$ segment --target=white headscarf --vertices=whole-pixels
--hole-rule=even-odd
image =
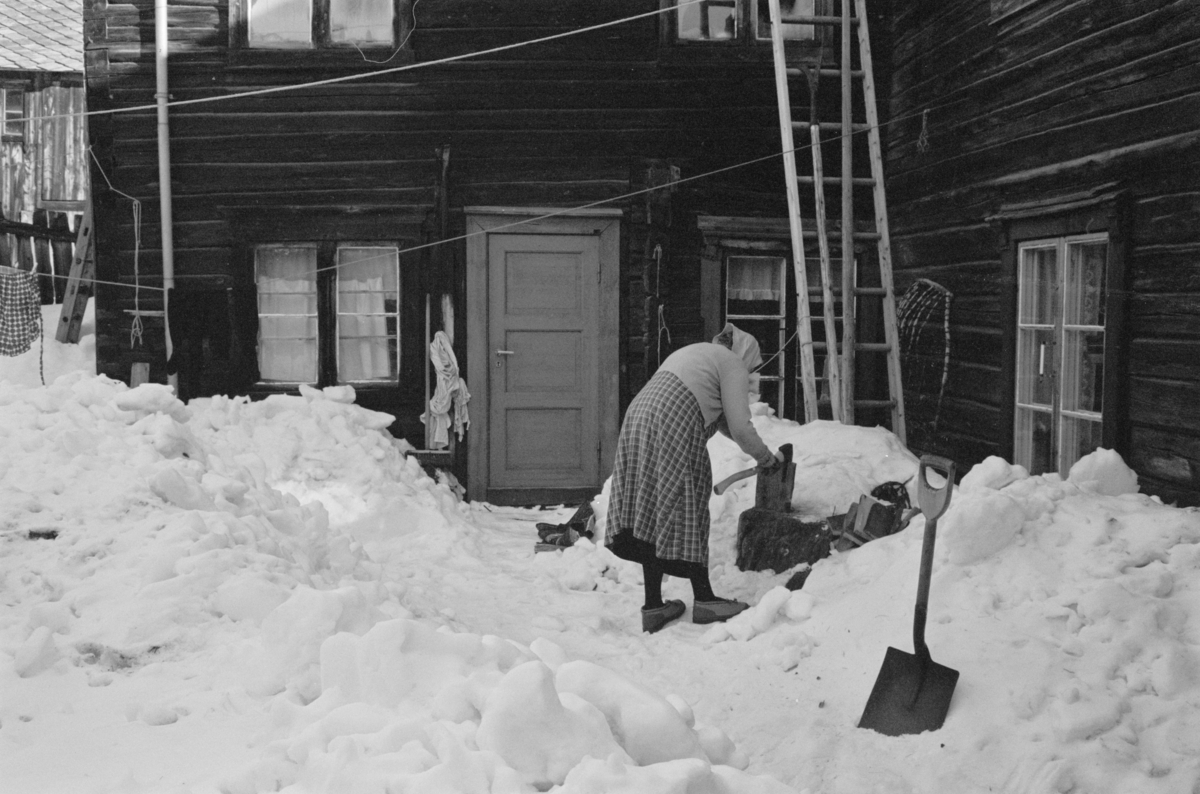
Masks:
[[[753,372],[763,361],[757,340],[750,334],[738,328],[731,323],[727,323],[720,333],[713,339],[713,343],[727,347],[741,358],[745,364],[748,371]]]

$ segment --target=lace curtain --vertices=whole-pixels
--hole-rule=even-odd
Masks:
[[[781,260],[773,257],[731,257],[728,262],[727,271],[727,300],[779,300],[781,296]]]
[[[338,303],[339,379],[345,381],[381,380],[394,378],[397,374],[397,358],[398,252],[392,248],[340,248],[338,252]]]
[[[317,295],[316,286],[317,252],[315,248],[281,248],[260,248],[256,253],[256,277],[258,290],[259,336],[258,353],[260,374],[263,380],[293,383],[314,383],[317,379]]]

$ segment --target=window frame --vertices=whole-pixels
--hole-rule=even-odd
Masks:
[[[741,50],[764,50],[764,57],[770,57],[771,37],[758,37],[756,29],[756,7],[759,0],[735,0],[737,33],[734,37],[726,39],[696,39],[684,38],[679,35],[678,12],[674,10],[680,0],[660,0],[660,8],[670,12],[662,14],[661,39],[664,44],[683,47],[716,48],[733,48]],[[811,36],[805,38],[784,40],[788,47],[819,45],[822,37],[820,26],[812,26]],[[819,7],[826,0],[814,0],[814,15],[819,14]]]
[[[394,11],[392,42],[384,44],[370,43],[332,42],[330,0],[309,0],[311,12],[310,42],[285,42],[271,46],[251,43],[249,35],[249,7],[252,0],[230,0],[230,50],[244,59],[259,54],[274,58],[284,53],[307,52],[313,60],[359,60],[375,64],[385,57],[388,63],[405,63],[413,60],[411,35],[415,26],[412,0],[392,0]]]
[[[18,143],[23,146],[27,143],[29,136],[28,126],[29,122],[29,112],[28,103],[29,89],[24,85],[16,85],[8,83],[0,83],[0,142],[7,143]],[[21,97],[22,112],[19,121],[10,121],[8,117],[8,109],[9,95],[13,92],[19,93]],[[9,133],[8,126],[12,123],[19,123],[21,132],[17,133]]]
[[[1064,407],[1069,349],[1066,336],[1073,331],[1098,331],[1104,334],[1105,348],[1107,352],[1109,332],[1106,324],[1092,325],[1067,322],[1067,306],[1074,295],[1068,275],[1068,263],[1072,247],[1100,243],[1105,245],[1105,280],[1107,284],[1109,236],[1107,231],[1020,241],[1017,245],[1017,282],[1018,296],[1016,362],[1014,383],[1013,462],[1032,469],[1034,451],[1029,443],[1022,438],[1022,412],[1050,414],[1054,471],[1064,477],[1077,459],[1065,444],[1066,418],[1099,424],[1102,435],[1104,431],[1103,393],[1102,389],[1100,412]],[[1053,387],[1049,404],[1022,401],[1022,393],[1027,383],[1021,344],[1022,331],[1050,331],[1052,344],[1051,379]],[[1022,317],[1022,311],[1032,287],[1024,277],[1027,251],[1055,251],[1055,279],[1050,291],[1050,322],[1031,322]],[[1039,358],[1039,370],[1045,366],[1043,349],[1043,358]]]
[[[726,289],[728,260],[733,257],[763,257],[778,258],[784,261],[785,278],[783,302],[786,306],[783,381],[777,415],[803,423],[805,418],[797,329],[798,311],[790,228],[786,218],[757,218],[700,215],[696,219],[702,242],[700,265],[700,294],[704,341],[711,340],[726,323]],[[818,252],[815,240],[806,240],[806,270],[809,281],[808,302],[813,339],[818,342],[825,338]],[[816,380],[820,404],[820,419],[832,417],[827,381],[822,363],[827,354],[825,350],[813,350],[817,365]],[[844,313],[839,276],[834,281],[835,324],[839,337]],[[831,265],[840,277],[842,263],[839,250],[832,259]],[[855,249],[856,262],[861,253],[860,249]]]
[[[788,339],[788,278],[789,258],[778,254],[743,251],[726,251],[722,271],[723,288],[722,293],[722,314],[725,320],[737,324],[741,321],[752,323],[773,323],[776,327],[778,354],[763,350],[764,363],[757,371],[760,382],[775,383],[775,410],[778,416],[784,416],[787,400],[787,365],[789,358],[786,343]],[[779,295],[777,302],[777,311],[772,314],[730,313],[729,278],[733,260],[764,260],[777,264],[778,270],[775,279]],[[777,374],[764,374],[769,369]],[[760,398],[769,403],[760,392]],[[745,325],[741,325],[742,330],[748,330]]]
[[[304,383],[318,387],[345,385],[360,387],[397,387],[402,374],[403,352],[403,303],[404,297],[402,263],[403,246],[399,240],[339,240],[335,241],[291,240],[270,241],[262,240],[250,244],[257,323],[261,329],[262,312],[257,310],[258,282],[257,256],[260,250],[287,248],[316,250],[316,380]],[[387,314],[394,317],[395,339],[395,375],[386,378],[344,379],[341,372],[339,322],[343,312],[339,311],[339,251],[351,248],[373,248],[390,250],[394,256],[396,294],[395,311]],[[298,387],[300,381],[269,380],[263,377],[259,363],[254,387],[270,389]],[[261,335],[254,339],[255,360],[261,363]]]
[[[334,362],[336,380],[337,384],[362,385],[391,384],[397,382],[401,372],[402,355],[401,336],[401,317],[402,293],[399,244],[372,242],[358,242],[340,241],[334,245],[334,284],[333,288]],[[340,296],[341,252],[346,249],[374,249],[390,251],[394,257],[395,275],[395,311],[391,312],[364,314],[352,312],[342,312],[340,304]],[[341,328],[343,315],[366,316],[379,316],[393,319],[395,329],[394,342],[395,351],[393,364],[395,375],[381,378],[342,379],[342,343]]]
[[[1031,241],[1105,232],[1108,236],[1108,254],[1106,266],[1105,343],[1102,407],[1102,445],[1129,459],[1130,446],[1128,420],[1128,315],[1127,263],[1130,247],[1131,193],[1118,183],[1109,182],[1079,192],[1050,194],[1034,200],[1004,205],[987,219],[996,235],[1000,264],[1000,309],[1001,357],[999,378],[999,412],[995,453],[1012,462],[1015,448],[1016,390],[1019,244]]]
[[[321,348],[323,343],[321,316],[321,258],[320,245],[313,243],[273,243],[253,246],[252,252],[253,272],[259,333],[255,341],[256,360],[258,361],[258,384],[269,386],[297,386],[301,383],[310,384],[322,382]],[[259,254],[262,250],[297,249],[310,250],[314,251],[313,292],[315,313],[311,315],[267,315],[262,312],[260,303],[262,296],[259,286]],[[312,316],[316,322],[315,329],[315,380],[309,381],[268,379],[262,375],[262,320],[263,316]]]

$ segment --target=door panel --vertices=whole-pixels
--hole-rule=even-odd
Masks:
[[[599,241],[595,235],[524,235],[492,234],[488,246],[489,301],[489,485],[493,488],[565,488],[594,486],[599,479],[598,420]]]

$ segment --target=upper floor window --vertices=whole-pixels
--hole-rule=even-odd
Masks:
[[[0,88],[0,139],[7,141],[23,141],[25,136],[24,132],[26,116],[24,106],[24,100],[25,92],[18,88]]]
[[[679,41],[751,43],[757,42],[769,42],[771,37],[771,24],[768,0],[702,0],[698,3],[680,5],[680,0],[671,0],[680,6],[676,13],[676,36]],[[816,0],[780,0],[781,12],[784,18],[795,16],[813,16]],[[813,25],[784,22],[783,37],[788,40],[813,39]]]
[[[412,21],[410,0],[241,0],[245,13],[245,43],[252,48],[321,48],[330,47],[367,48],[395,48],[398,42],[405,42]]]

